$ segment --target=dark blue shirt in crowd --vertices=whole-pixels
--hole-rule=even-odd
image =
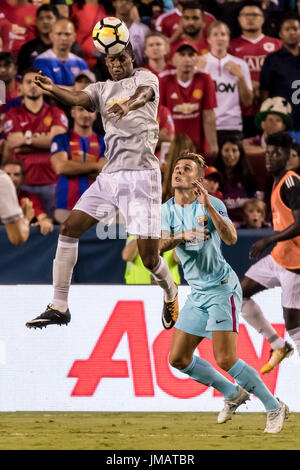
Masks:
[[[296,95],[296,88],[299,88],[299,84],[295,84],[293,89],[293,82],[300,81],[300,54],[295,56],[289,52],[286,48],[282,47],[281,49],[267,56],[262,67],[260,78],[260,89],[269,92],[269,97],[281,96],[288,100],[292,106],[293,110],[293,126],[295,131],[300,131],[300,106],[295,99]]]

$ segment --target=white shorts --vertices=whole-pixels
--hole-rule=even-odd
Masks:
[[[118,214],[124,217],[127,234],[134,235],[143,237],[160,238],[161,234],[161,206],[162,202],[161,179],[161,173],[159,168],[148,170],[122,170],[111,173],[100,173],[94,183],[86,190],[73,208],[73,210],[79,210],[84,212],[106,225],[110,225],[116,222]]]
[[[246,271],[245,276],[257,282],[267,288],[271,288],[279,286],[282,288],[281,301],[282,306],[288,308],[295,308],[300,309],[300,275],[287,270],[276,263],[271,255],[267,255],[254,264]]]

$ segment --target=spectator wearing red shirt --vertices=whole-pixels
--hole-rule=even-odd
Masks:
[[[173,35],[176,31],[180,23],[182,16],[182,6],[186,3],[191,3],[191,0],[185,0],[177,1],[179,0],[174,0],[174,4],[175,8],[171,10],[164,13],[157,18],[155,25],[156,29],[168,38],[172,38]],[[204,11],[204,25],[203,34],[205,38],[209,25],[216,20],[215,16],[208,12]]]
[[[46,214],[40,199],[37,195],[21,189],[23,182],[25,173],[23,165],[21,161],[15,161],[11,160],[6,162],[3,169],[6,173],[10,177],[16,188],[17,195],[20,206],[23,208],[29,205],[28,202],[30,200],[33,211],[34,212],[30,211],[30,217],[29,223],[36,221],[34,224],[39,226],[42,235],[47,235],[48,233],[53,231],[53,224]],[[25,210],[25,213],[29,212]]]
[[[6,18],[12,25],[11,37],[12,41],[11,50],[15,57],[17,58],[22,45],[35,38],[35,22],[37,6],[34,5],[26,0],[1,0],[0,13],[4,14]]]
[[[251,77],[254,94],[254,100],[251,106],[242,106],[243,119],[244,123],[244,133],[245,137],[254,136],[256,132],[254,121],[255,116],[259,109],[261,103],[260,90],[260,75],[263,63],[267,55],[280,49],[282,42],[276,38],[264,35],[262,31],[264,21],[264,14],[261,6],[256,2],[243,2],[238,14],[238,21],[242,31],[241,36],[232,40],[230,44],[229,53],[246,61],[248,65]]]
[[[21,95],[21,90],[20,83],[16,80],[16,76],[17,70],[12,54],[8,52],[0,52],[0,80],[4,82],[5,86],[5,103],[3,104],[0,103],[0,131],[2,133],[5,114],[5,109],[10,100],[17,97]]]
[[[210,167],[205,167],[204,172],[204,177],[203,184],[209,194],[222,200],[223,202],[224,198],[223,194],[220,190],[220,188],[222,180],[222,176],[220,172],[214,167],[212,166],[208,166]]]
[[[182,16],[180,22],[176,31],[170,40],[170,56],[172,56],[177,48],[178,44],[185,40],[194,45],[199,55],[209,52],[209,46],[203,32],[204,30],[204,11],[202,6],[196,2],[189,2],[182,5]]]
[[[68,122],[64,113],[58,108],[44,103],[43,98],[43,92],[41,88],[35,85],[34,81],[37,71],[34,69],[29,69],[24,72],[22,83],[23,103],[19,106],[9,109],[5,117],[4,130],[6,138],[3,156],[5,161],[10,158],[14,158],[23,161],[25,172],[25,179],[23,189],[38,194],[49,217],[52,217],[55,206],[55,192],[57,180],[57,176],[51,166],[49,149],[54,136],[60,133],[65,132],[68,127]]]
[[[157,31],[151,31],[146,35],[145,42],[145,54],[147,61],[145,68],[149,69],[153,73],[158,76],[160,73],[169,68],[168,64],[166,59],[169,53],[169,45],[167,40],[164,35]]]
[[[171,112],[174,122],[176,135],[181,134],[185,134],[189,136],[195,144],[199,153],[204,152],[212,157],[216,156],[218,150],[214,109],[217,105],[215,87],[214,83],[209,75],[196,70],[195,66],[197,59],[197,51],[194,45],[186,42],[178,45],[173,58],[174,70],[163,72],[160,77],[160,103],[168,107]]]
[[[161,170],[163,171],[165,160],[165,155],[169,149],[171,143],[174,138],[175,134],[175,127],[171,112],[166,106],[159,104],[158,109],[157,119],[159,126],[159,136],[156,148],[155,154],[160,160],[161,166]]]
[[[73,0],[73,3],[71,7],[70,19],[74,24],[76,32],[76,38],[82,48],[84,54],[84,58],[90,69],[96,65],[97,59],[95,52],[95,47],[93,41],[91,32],[97,22],[107,16],[105,9],[101,1],[95,0]]]

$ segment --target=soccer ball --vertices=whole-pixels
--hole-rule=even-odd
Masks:
[[[99,21],[94,27],[92,35],[94,44],[97,50],[104,54],[112,54],[112,55],[120,53],[127,45],[129,41],[129,32],[127,27],[124,22],[119,19],[115,17],[106,17]]]

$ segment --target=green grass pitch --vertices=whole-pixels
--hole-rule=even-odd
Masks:
[[[216,424],[217,413],[152,413],[62,412],[9,412],[0,414],[0,450],[158,450],[290,450],[300,450],[300,413],[290,413],[289,417],[285,422],[283,430],[279,434],[271,435],[263,433],[266,419],[265,413],[236,413],[232,420],[222,425]]]

